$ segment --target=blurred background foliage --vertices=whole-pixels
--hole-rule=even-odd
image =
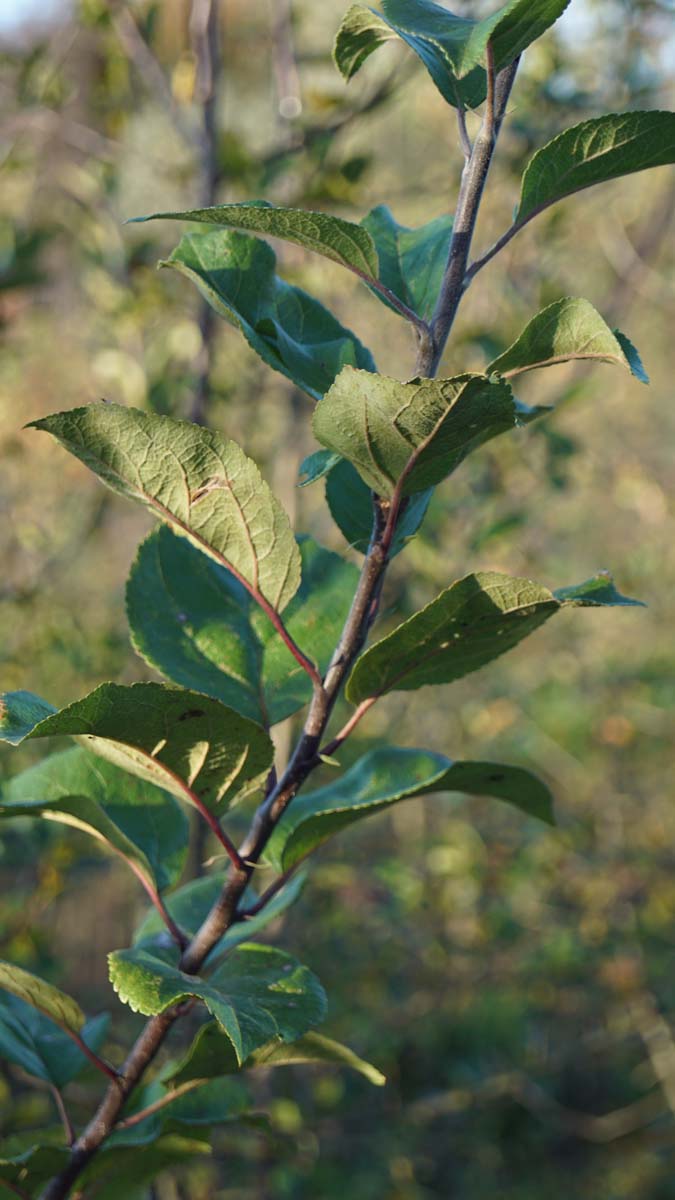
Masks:
[[[326,1030],[379,1064],[390,1080],[381,1092],[343,1074],[295,1068],[254,1082],[254,1103],[272,1114],[269,1133],[229,1128],[197,1167],[158,1180],[155,1200],[341,1197],[348,1186],[352,1200],[484,1200],[675,1198],[675,821],[672,748],[675,558],[673,361],[675,184],[668,168],[589,191],[540,217],[481,274],[465,303],[442,370],[481,369],[543,305],[565,294],[584,295],[637,343],[653,380],[650,390],[611,369],[558,368],[524,377],[522,399],[556,406],[549,418],[480,450],[436,493],[424,529],[391,569],[382,622],[412,611],[467,569],[498,569],[560,587],[611,567],[622,590],[649,603],[646,610],[567,614],[488,670],[452,688],[391,696],[363,723],[345,761],[383,738],[459,756],[501,758],[539,771],[555,791],[559,826],[551,831],[493,803],[444,797],[411,802],[332,842],[318,857],[303,896],[274,937],[318,971],[332,1000]],[[105,398],[212,423],[254,455],[299,528],[348,553],[323,504],[321,485],[298,491],[297,464],[312,448],[309,401],[255,358],[235,330],[210,319],[183,280],[154,266],[176,243],[180,226],[123,226],[129,215],[255,197],[360,217],[376,203],[389,203],[399,221],[418,225],[451,207],[462,164],[452,114],[411,59],[390,46],[346,89],[330,64],[330,46],[345,0],[224,0],[217,8],[215,95],[209,100],[198,2],[45,4],[0,6],[0,337],[0,556],[0,655],[3,689],[28,688],[61,705],[109,678],[129,682],[149,674],[128,646],[123,586],[147,517],[105,492],[80,464],[22,425],[49,412]],[[575,0],[568,14],[525,58],[475,242],[486,247],[509,222],[522,166],[535,147],[569,124],[612,109],[675,107],[673,5],[655,0]],[[126,943],[144,904],[134,881],[77,835],[18,822],[2,830],[0,953],[72,990],[91,1012],[114,1006],[104,954]],[[277,248],[285,277],[317,295],[371,347],[381,370],[404,379],[414,363],[408,330],[336,266],[285,245]],[[0,1114],[6,1135],[51,1121],[51,1098],[7,1066],[0,1077]],[[87,1075],[68,1090],[76,1120],[90,1112],[100,1085]],[[117,1011],[110,1054],[119,1057],[140,1019]],[[30,761],[33,750],[0,757],[0,780]],[[476,16],[485,7],[473,0],[453,9]]]

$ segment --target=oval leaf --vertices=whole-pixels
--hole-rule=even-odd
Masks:
[[[300,581],[300,558],[288,518],[253,463],[235,443],[197,425],[112,404],[97,404],[46,417],[28,426],[49,432],[115,491],[139,502],[235,575],[253,595],[279,613],[293,597]]]
[[[85,1023],[85,1016],[76,1001],[55,987],[36,976],[18,967],[6,962],[0,962],[0,988],[11,993],[42,1013],[64,1029],[78,1034]]]
[[[399,801],[426,794],[447,791],[494,796],[505,800],[528,814],[549,822],[553,821],[551,796],[545,785],[524,769],[491,763],[455,762],[440,754],[412,749],[382,748],[365,755],[338,780],[314,792],[300,794],[289,807],[276,827],[264,854],[278,871],[286,871],[334,834],[363,818],[374,814]]]
[[[181,876],[187,855],[188,827],[185,815],[172,796],[144,781],[131,776],[111,763],[94,757],[81,748],[73,748],[44,760],[10,780],[0,794],[0,818],[23,816],[38,816],[80,829],[103,843],[130,863],[141,877],[161,890],[174,884]]]
[[[90,1065],[88,1059],[72,1038],[28,1002],[8,993],[1,993],[0,998],[0,1057],[17,1065],[34,1077],[47,1081],[61,1089]],[[108,1014],[102,1014],[87,1021],[81,1028],[80,1037],[91,1050],[97,1051],[103,1042],[109,1022]]]
[[[322,397],[344,365],[351,364],[374,372],[376,368],[370,351],[324,307],[310,295],[280,279],[275,272],[276,258],[271,247],[255,238],[232,232],[215,231],[186,234],[168,259],[159,265],[175,269],[193,282],[214,310],[242,333],[253,350],[271,367],[280,372],[316,400]]]
[[[378,263],[376,251],[370,234],[360,226],[327,213],[280,207],[258,201],[232,204],[224,204],[201,209],[156,213],[132,219],[137,222],[159,219],[188,220],[261,234],[292,242],[342,265],[363,277],[377,277]]]
[[[405,475],[404,496],[423,491],[437,484],[450,475],[469,453],[485,442],[519,423],[519,412],[508,383],[480,375],[463,375],[447,380],[419,379],[406,383],[346,367],[315,410],[313,425],[315,435],[320,442],[352,463],[367,486],[382,496],[391,497],[399,479]]]
[[[576,360],[594,360],[623,366],[644,384],[649,381],[636,350],[625,336],[612,331],[591,303],[582,298],[567,297],[553,303],[536,315],[528,324],[515,342],[501,355],[490,363],[487,369],[488,373],[496,372],[508,378],[527,371]]]
[[[158,529],[141,545],[127,585],[127,611],[134,647],[144,660],[173,682],[215,697],[269,728],[301,708],[311,697],[312,683],[263,613],[230,573],[166,527]],[[307,538],[299,542],[302,570],[300,588],[286,610],[284,621],[287,630],[322,671],[326,668],[347,615],[359,576],[356,567]]]
[[[490,572],[469,575],[453,584],[428,605],[363,654],[354,667],[347,686],[347,698],[356,704],[372,696],[379,696],[391,690],[410,690],[430,684],[449,683],[477,670],[516,645],[541,625],[562,607],[571,604],[634,605],[638,602],[621,597],[611,584],[611,578],[604,574],[574,589],[564,589],[556,595],[544,587],[529,580]]]
[[[234,799],[250,794],[264,781],[274,756],[271,741],[261,727],[218,701],[202,694],[153,683],[142,683],[126,686],[109,683],[98,686],[91,694],[38,723],[26,737],[30,739],[61,735],[77,736],[92,752],[184,800],[193,802],[195,795],[212,812],[220,812]]]
[[[663,111],[638,111],[619,114],[609,114],[588,120],[565,131],[543,147],[533,156],[524,173],[519,206],[516,215],[516,224],[520,226],[550,205],[571,194],[593,185],[653,167],[675,163],[675,113]]]
[[[273,1038],[291,1042],[323,1019],[326,1003],[324,991],[315,975],[288,955],[267,946],[239,945],[207,981],[183,973],[175,966],[140,949],[118,951],[109,956],[110,979],[120,999],[135,1011],[148,1015],[158,1014],[177,1003],[195,997],[205,1004],[231,1042],[238,1062],[242,1064],[253,1051]]]

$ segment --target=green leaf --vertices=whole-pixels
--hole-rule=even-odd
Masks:
[[[197,932],[223,890],[226,880],[226,873],[218,873],[193,880],[169,896],[166,902],[167,909],[178,926],[191,936]],[[250,939],[285,912],[297,899],[304,886],[306,876],[297,873],[254,917],[237,922],[230,927],[213,949],[207,961],[211,962],[224,951]],[[166,943],[166,928],[155,908],[150,909],[134,935],[134,944],[151,950],[150,942]],[[240,903],[242,909],[253,906],[259,897],[249,886]]]
[[[0,1181],[10,1186],[15,1195],[36,1195],[38,1189],[45,1185],[66,1166],[70,1157],[70,1150],[67,1146],[47,1145],[33,1145],[17,1155],[0,1158]]]
[[[399,479],[405,474],[404,496],[423,491],[439,483],[450,474],[472,450],[519,423],[519,411],[509,386],[502,380],[467,374],[446,380],[417,379],[407,383],[346,367],[314,411],[313,426],[315,436],[327,448],[342,455],[355,466],[363,481],[380,495],[390,498]]]
[[[580,589],[565,589],[556,595],[543,586],[528,580],[490,572],[469,575],[454,583],[427,606],[365,652],[355,665],[347,686],[347,698],[356,704],[372,696],[379,696],[391,690],[410,690],[430,684],[449,683],[477,670],[516,645],[565,605],[589,603],[588,596],[598,604],[637,604],[617,594],[606,574],[589,581]]]
[[[0,1057],[19,1066],[29,1074],[62,1088],[89,1066],[88,1059],[71,1038],[48,1017],[19,996],[0,992]],[[102,1014],[87,1021],[78,1032],[90,1049],[97,1051],[104,1040],[109,1021],[108,1014]]]
[[[192,281],[216,312],[241,332],[253,350],[270,366],[284,375],[316,400],[322,397],[344,365],[350,364],[372,371],[376,369],[372,356],[352,332],[342,326],[330,312],[311,296],[279,278],[275,272],[276,258],[272,248],[260,240],[237,233],[214,230],[210,232],[185,234],[169,258],[159,265],[175,269]]]
[[[343,461],[340,455],[321,449],[307,456],[300,465],[298,487],[305,487],[328,475],[333,468]]]
[[[106,1142],[106,1147],[111,1151],[123,1146],[153,1144],[165,1132],[180,1132],[195,1126],[208,1128],[238,1120],[246,1106],[246,1099],[240,1087],[222,1079],[205,1082],[193,1090],[169,1100],[172,1091],[157,1079],[135,1093],[133,1106],[124,1112],[125,1117],[129,1117],[160,1100],[165,1101],[164,1107],[129,1128],[115,1131]],[[230,1053],[234,1059],[229,1041],[220,1034],[220,1041],[230,1047]]]
[[[232,573],[260,602],[280,613],[297,591],[300,580],[300,558],[289,520],[255,466],[236,444],[215,432],[193,424],[112,404],[95,404],[35,421],[29,426],[52,433],[70,453],[80,459],[113,490],[140,503]]]
[[[349,1067],[361,1074],[376,1086],[383,1086],[387,1080],[373,1065],[360,1058],[346,1046],[314,1032],[310,1032],[291,1044],[276,1040],[259,1047],[244,1062],[243,1069],[266,1068],[289,1065],[323,1063],[328,1065]],[[207,1079],[234,1073],[242,1069],[236,1061],[229,1042],[223,1036],[215,1022],[207,1022],[199,1031],[185,1056],[165,1078],[175,1086],[193,1079]]]
[[[15,744],[19,744],[37,723],[49,715],[57,711],[54,707],[34,694],[22,690],[13,692],[0,696],[0,739]]]
[[[195,796],[212,812],[222,812],[228,804],[255,791],[265,778],[274,756],[271,741],[261,727],[218,701],[197,692],[172,688],[156,683],[139,683],[128,686],[104,683],[87,696],[39,722],[25,738],[31,739],[60,735],[78,736],[86,747],[106,760],[184,800],[193,801]]]
[[[493,48],[496,69],[501,71],[552,25],[567,7],[569,0],[512,0],[483,21],[458,17],[430,0],[382,0],[383,14],[359,4],[353,5],[347,13],[338,32],[334,54],[336,65],[346,80],[350,79],[374,50],[386,40],[398,37],[413,50],[423,63],[441,94],[453,106],[461,102],[468,107],[475,107],[484,101],[486,91],[486,73],[480,64],[484,61],[488,44]]]
[[[10,780],[0,793],[0,818],[23,816],[41,817],[81,829],[127,860],[144,879],[161,890],[173,885],[181,876],[187,855],[188,825],[185,815],[173,797],[107,762],[91,755],[81,748],[73,748],[44,760]]]
[[[360,222],[373,238],[379,259],[379,280],[408,307],[424,319],[429,319],[433,313],[446,266],[453,225],[453,216],[446,215],[436,218],[417,229],[410,229],[397,223],[387,205],[378,205]],[[381,292],[374,292],[384,303],[390,304]]]
[[[378,261],[371,235],[360,226],[327,213],[275,206],[265,202],[256,201],[232,204],[224,204],[201,209],[156,213],[132,219],[137,222],[159,219],[187,220],[265,235],[292,242],[348,268],[362,277],[377,277]]]
[[[349,546],[363,554],[367,552],[373,525],[373,492],[363,481],[351,463],[342,459],[326,478],[326,499],[332,516],[345,538]],[[411,497],[399,520],[391,551],[392,556],[398,554],[421,526],[433,494],[432,488]]]
[[[127,612],[134,646],[143,659],[176,684],[191,687],[218,698],[246,716],[269,727],[301,708],[311,697],[312,683],[264,614],[230,574],[185,540],[162,527],[141,545],[127,585]],[[359,574],[354,566],[305,537],[299,544],[302,568],[300,588],[286,610],[284,621],[287,630],[322,671],[326,668],[348,612]]]
[[[104,1148],[96,1154],[79,1178],[85,1196],[98,1200],[147,1200],[147,1186],[161,1173],[191,1162],[197,1157],[210,1157],[212,1152],[210,1144],[205,1140],[174,1135],[166,1135],[151,1144],[133,1145],[133,1138],[126,1137],[127,1145],[114,1144],[108,1151]]]
[[[524,769],[499,764],[476,762],[454,762],[442,755],[422,750],[383,748],[368,753],[336,781],[314,792],[305,793],[296,798],[276,827],[264,854],[278,871],[287,870],[338,831],[399,801],[421,795],[446,791],[495,796],[509,802],[528,814],[549,822],[553,820],[551,795],[545,785]]]
[[[553,594],[561,605],[582,607],[615,606],[645,607],[643,602],[628,598],[619,593],[609,572],[603,570],[595,576],[577,585],[556,589]]]
[[[85,1022],[84,1014],[75,1000],[55,987],[29,972],[4,961],[0,961],[0,988],[19,998],[64,1029],[79,1034]]]
[[[487,371],[509,377],[537,368],[545,367],[574,360],[593,360],[622,365],[644,383],[649,381],[636,350],[624,336],[612,331],[594,307],[584,298],[567,297],[553,303],[536,315],[528,324],[515,342],[501,355],[489,364]]]
[[[267,946],[243,944],[237,947],[207,981],[183,973],[179,969],[141,949],[117,951],[109,956],[111,981],[122,1002],[144,1015],[158,1014],[175,1004],[193,997],[202,1000],[231,1042],[238,1062],[242,1063],[257,1048],[273,1038],[291,1042],[322,1020],[325,1012],[325,993],[313,973],[286,954]]]
[[[675,113],[664,111],[636,111],[619,114],[609,114],[589,120],[568,129],[537,151],[528,165],[523,176],[520,201],[514,223],[521,225],[555,202],[589,186],[657,166],[675,163]]]

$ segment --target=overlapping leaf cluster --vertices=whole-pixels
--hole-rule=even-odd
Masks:
[[[0,818],[36,816],[79,828],[126,862],[155,904],[129,947],[110,954],[110,979],[121,1001],[148,1017],[197,1002],[205,1019],[188,1052],[139,1093],[83,1184],[102,1178],[115,1154],[118,1179],[141,1177],[197,1151],[184,1130],[241,1118],[241,1099],[224,1081],[239,1069],[311,1061],[350,1066],[380,1084],[380,1073],[344,1047],[310,1031],[325,1015],[324,989],[310,970],[279,950],[247,941],[297,898],[303,882],[293,869],[334,833],[397,802],[439,791],[494,796],[539,819],[554,819],[549,788],[524,768],[484,762],[457,762],[436,751],[386,746],[372,751],[328,785],[303,793],[286,808],[263,850],[268,863],[283,877],[267,898],[248,888],[229,930],[212,946],[200,975],[184,970],[181,949],[202,927],[227,882],[220,870],[179,887],[186,859],[187,823],[182,803],[196,808],[237,859],[221,822],[232,806],[263,794],[274,764],[269,728],[305,707],[329,667],[359,581],[353,562],[295,534],[286,513],[246,452],[222,434],[134,408],[96,403],[35,421],[117,493],[143,505],[160,524],[140,548],[128,582],[127,607],[133,643],[140,656],[168,681],[122,686],[110,682],[61,709],[23,691],[0,697],[0,736],[11,742],[66,736],[77,742],[14,778],[0,796]],[[443,213],[416,230],[400,225],[386,206],[378,204],[359,224],[322,212],[306,212],[258,201],[153,215],[208,225],[208,231],[185,234],[164,265],[183,273],[261,358],[317,401],[312,426],[320,448],[303,464],[304,484],[324,477],[329,508],[349,547],[364,555],[388,516],[390,538],[378,544],[386,559],[401,551],[422,522],[435,490],[488,440],[534,421],[544,410],[523,405],[511,384],[522,373],[578,359],[620,364],[643,382],[647,379],[635,347],[583,298],[564,297],[534,316],[518,338],[480,372],[402,382],[378,373],[371,352],[317,300],[278,276],[274,252],[258,234],[292,242],[356,274],[382,303],[425,336],[436,309],[453,236],[453,217]],[[504,654],[566,606],[631,606],[604,572],[580,585],[552,590],[528,580],[481,571],[450,583],[432,602],[364,650],[350,670],[345,693],[358,715],[390,692],[451,683]],[[458,17],[428,0],[382,0],[382,11],[353,4],[338,31],[336,64],[348,80],[382,42],[398,38],[416,53],[447,102],[460,108],[479,106],[487,93],[487,70],[507,67],[564,12],[569,0],[512,0],[483,21]],[[512,235],[544,208],[587,186],[675,160],[675,114],[642,112],[601,117],[567,130],[536,153],[525,170]],[[74,999],[17,967],[0,963],[0,1047],[6,1059],[58,1089],[95,1064],[115,1073],[98,1055],[105,1038],[106,1017],[87,1019]],[[0,1181],[37,1190],[64,1162],[65,1148],[48,1144],[24,1148],[0,1161]]]

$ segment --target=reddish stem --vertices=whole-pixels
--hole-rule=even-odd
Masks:
[[[97,1069],[116,1082],[119,1082],[120,1077],[118,1072],[95,1053],[84,1041],[78,1033],[65,1026],[61,1026],[64,1030],[72,1039],[82,1052]]]
[[[181,949],[185,948],[188,943],[189,939],[174,921],[167,909],[159,893],[151,883],[144,875],[141,869],[129,858],[123,856],[131,869],[138,879],[153,905],[157,910],[172,936]]]
[[[184,1084],[174,1089],[145,1108],[116,1123],[115,1130],[132,1128],[148,1117],[159,1111],[183,1095],[203,1085],[209,1081],[205,1079],[189,1080]]]
[[[362,701],[354,711],[351,717],[344,726],[332,740],[319,750],[319,756],[327,757],[334,753],[352,732],[365,714],[375,703],[379,696],[371,696]]]

